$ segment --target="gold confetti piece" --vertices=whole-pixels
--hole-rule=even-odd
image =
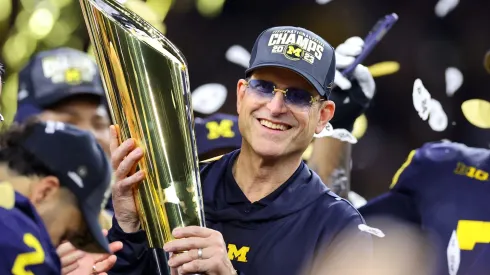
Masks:
[[[486,54],[484,58],[484,66],[488,73],[490,73],[490,49]]]
[[[357,118],[354,124],[352,133],[354,137],[355,137],[359,140],[365,133],[367,129],[368,123],[366,116],[363,114]]]
[[[373,76],[374,78],[379,77],[396,73],[400,69],[400,65],[398,62],[392,61],[384,61],[386,62],[382,62],[374,64],[368,67],[369,70]]]
[[[478,99],[472,99],[464,102],[461,107],[463,113],[466,119],[473,125],[480,128],[486,129],[490,129],[490,102],[484,100]]]
[[[311,143],[310,144],[305,151],[302,156],[302,159],[306,161],[311,157],[313,149],[313,142]]]

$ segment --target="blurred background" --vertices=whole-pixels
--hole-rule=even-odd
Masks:
[[[137,13],[160,30],[181,49],[188,61],[192,89],[196,90],[203,85],[210,83],[220,84],[227,92],[225,102],[218,112],[236,114],[235,102],[236,81],[243,76],[247,53],[251,50],[255,39],[266,28],[278,25],[294,25],[309,29],[323,37],[335,47],[351,36],[364,37],[380,17],[393,12],[399,14],[400,20],[366,60],[365,66],[385,61],[396,61],[400,66],[397,72],[377,78],[377,93],[366,115],[368,128],[361,140],[354,146],[353,161],[352,189],[365,197],[370,198],[387,190],[393,175],[411,150],[426,142],[447,139],[481,147],[490,147],[490,131],[481,129],[471,124],[462,113],[461,104],[470,98],[490,99],[490,79],[483,66],[483,57],[490,46],[489,24],[490,1],[426,0],[261,0],[128,0],[120,2]],[[2,114],[10,121],[16,107],[17,73],[36,52],[57,47],[66,46],[90,52],[91,48],[81,13],[78,0],[0,0],[0,61],[6,65],[7,72],[2,100]],[[412,102],[413,83],[416,78],[421,79],[432,96],[440,102],[447,120],[447,126],[436,127],[419,117]]]

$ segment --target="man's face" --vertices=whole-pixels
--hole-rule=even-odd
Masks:
[[[244,146],[249,145],[253,151],[265,158],[273,158],[291,155],[300,157],[311,141],[314,133],[319,133],[332,117],[335,109],[334,103],[330,101],[318,101],[309,106],[299,106],[285,102],[285,95],[277,91],[272,98],[266,97],[247,85],[246,80],[240,80],[237,85],[237,111],[239,115],[239,129],[245,141]],[[269,67],[256,70],[250,79],[266,80],[274,84],[276,89],[284,90],[294,88],[309,91],[312,97],[320,97],[314,88],[301,76],[289,70]]]
[[[47,110],[44,110],[39,116],[42,121],[51,120],[72,124],[84,130],[90,131],[95,137],[106,153],[109,154],[109,131],[110,121],[106,109],[98,102],[100,101],[91,97],[83,96],[79,96],[68,99]]]

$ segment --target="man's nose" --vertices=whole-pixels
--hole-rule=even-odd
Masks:
[[[277,90],[276,91],[271,101],[267,104],[267,107],[270,111],[272,115],[276,116],[287,112],[287,108],[285,100],[285,94],[283,91]]]

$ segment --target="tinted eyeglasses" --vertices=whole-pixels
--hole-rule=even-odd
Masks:
[[[309,107],[316,102],[323,101],[326,99],[314,97],[308,91],[296,88],[289,88],[285,90],[277,89],[274,83],[269,81],[263,80],[253,79],[244,84],[260,95],[269,98],[273,98],[276,92],[280,92],[284,94],[284,99],[287,104],[302,107]]]

